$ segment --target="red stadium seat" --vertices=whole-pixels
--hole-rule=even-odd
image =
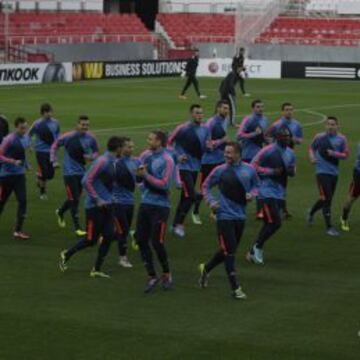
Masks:
[[[285,44],[312,45],[325,45],[358,46],[360,43],[360,20],[352,19],[330,19],[308,18],[297,18],[279,17],[256,39],[256,43],[268,43],[268,42]]]
[[[66,43],[91,42],[93,38],[97,42],[107,41],[103,35],[111,34],[114,35],[131,35],[128,39],[134,39],[133,35],[138,36],[145,42],[152,42],[152,37],[150,31],[145,27],[140,18],[133,14],[111,14],[107,15],[103,14],[83,13],[55,13],[15,12],[10,15],[10,38],[15,43],[27,42],[40,44],[43,43]],[[108,39],[112,41],[122,40],[122,36],[114,36]],[[3,21],[3,14],[0,14],[0,25]]]

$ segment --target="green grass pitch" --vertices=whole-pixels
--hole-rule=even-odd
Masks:
[[[327,359],[359,359],[360,349],[360,204],[355,205],[351,218],[352,231],[337,238],[328,238],[324,233],[324,225],[320,213],[313,228],[306,228],[303,214],[318,196],[313,169],[307,159],[307,147],[316,132],[322,131],[324,114],[336,115],[340,120],[341,130],[349,139],[352,152],[349,160],[341,163],[339,184],[333,206],[334,221],[337,226],[342,204],[346,197],[360,135],[360,119],[359,84],[355,82],[308,80],[248,80],[248,91],[254,95],[249,98],[238,98],[238,116],[249,113],[251,99],[258,97],[264,101],[269,118],[273,121],[279,116],[280,103],[292,101],[297,109],[296,116],[305,126],[305,143],[296,150],[298,175],[289,182],[288,202],[295,219],[286,222],[278,234],[268,242],[265,249],[265,267],[256,267],[246,263],[245,254],[262,224],[254,220],[254,205],[249,205],[249,217],[237,258],[238,275],[248,296],[246,301],[234,301],[229,295],[229,288],[223,267],[216,269],[211,276],[210,287],[204,292],[197,287],[197,264],[209,258],[217,248],[214,223],[210,221],[206,207],[202,206],[203,227],[196,227],[187,219],[187,237],[182,241],[168,234],[166,241],[175,283],[174,290],[166,293],[159,289],[154,294],[145,296],[143,292],[145,273],[138,254],[130,251],[129,256],[135,267],[129,270],[117,266],[117,247],[113,245],[104,267],[112,276],[111,280],[89,278],[88,274],[96,255],[95,247],[72,258],[68,272],[60,274],[57,265],[59,251],[75,243],[69,224],[65,230],[57,227],[54,211],[65,196],[61,173],[48,185],[49,201],[40,203],[35,186],[35,170],[28,173],[28,216],[25,229],[33,236],[30,242],[15,241],[12,237],[16,201],[11,199],[1,219],[0,230],[0,360],[37,359],[99,360],[128,359]],[[167,78],[84,82],[71,84],[0,88],[0,113],[5,113],[12,122],[16,115],[24,115],[31,121],[37,118],[40,104],[46,101],[52,103],[63,130],[71,130],[79,114],[87,113],[103,150],[107,138],[113,134],[130,136],[135,140],[137,153],[143,149],[148,130],[159,127],[169,130],[187,118],[189,104],[198,101],[191,90],[187,101],[179,101],[177,96],[183,80]],[[219,80],[201,79],[200,84],[208,99],[202,102],[206,116],[210,116],[214,108]],[[172,195],[173,210],[179,195],[175,190]]]

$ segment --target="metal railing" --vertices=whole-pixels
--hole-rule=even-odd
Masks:
[[[67,44],[90,43],[101,42],[105,43],[110,42],[153,42],[153,36],[147,34],[141,35],[143,34],[82,34],[60,35],[32,35],[10,35],[8,39],[10,46],[25,45],[53,44]]]

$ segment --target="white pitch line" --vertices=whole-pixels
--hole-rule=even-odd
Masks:
[[[301,111],[309,114],[316,115],[321,117],[321,120],[316,121],[314,122],[306,123],[302,125],[304,128],[307,127],[316,126],[314,125],[319,125],[325,122],[327,118],[327,115],[323,114],[323,113],[310,110],[299,110]]]
[[[314,122],[308,123],[303,124],[303,127],[309,127],[313,126],[318,125],[324,122],[327,116],[320,112],[315,111],[315,109],[319,110],[320,109],[334,109],[341,108],[360,107],[360,104],[341,104],[337,105],[333,105],[325,106],[314,108],[307,108],[295,109],[298,111],[320,116],[322,120],[318,120]],[[94,133],[107,133],[115,131],[120,131],[124,130],[129,131],[135,130],[134,131],[151,128],[155,128],[165,126],[176,125],[181,122],[167,122],[165,123],[160,123],[138,126],[129,126],[114,128],[108,128],[98,129],[91,131]],[[236,118],[241,118],[248,114],[239,114]],[[279,113],[279,111],[275,111],[273,112],[268,112],[269,115]]]

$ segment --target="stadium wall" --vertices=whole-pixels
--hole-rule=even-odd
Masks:
[[[60,45],[56,44],[40,44],[35,46],[27,45],[27,49],[31,48],[48,53],[54,54],[55,61],[60,62],[105,61],[142,60],[148,60],[153,59],[154,46],[150,43],[144,43],[138,42],[134,43],[128,42],[122,42],[120,43],[94,43],[72,44],[64,44]]]
[[[247,49],[248,56],[253,59],[271,60],[317,62],[334,62],[351,63],[360,62],[360,52],[358,47],[314,46],[308,45],[304,46],[298,45],[267,45],[257,44],[255,45],[249,45]],[[217,58],[224,58],[233,57],[235,51],[234,44],[216,43],[199,43],[195,45],[200,50],[200,58],[212,58],[215,51]]]
[[[298,45],[262,45],[252,45],[248,47],[248,52],[251,58],[271,60],[294,61],[303,62],[323,62],[346,63],[360,62],[360,52],[358,47],[330,46],[312,46],[308,45],[304,46]]]
[[[68,82],[72,82],[72,64],[70,63],[23,63],[19,64],[0,64],[0,85],[34,84]]]

